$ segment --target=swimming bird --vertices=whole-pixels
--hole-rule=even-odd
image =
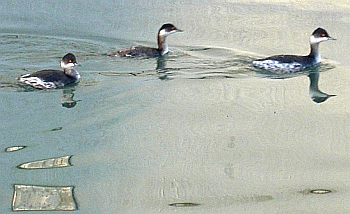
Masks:
[[[73,67],[77,65],[76,57],[71,53],[67,53],[62,59],[60,64],[64,71],[58,70],[43,70],[37,71],[31,74],[22,75],[19,79],[19,83],[25,84],[37,89],[49,89],[62,88],[67,85],[78,82],[81,76]]]
[[[118,55],[122,57],[159,57],[164,55],[168,53],[169,51],[168,45],[166,39],[169,35],[179,32],[183,32],[182,30],[178,29],[172,24],[168,23],[163,25],[162,26],[159,30],[157,35],[158,47],[159,48],[155,48],[140,46],[133,47],[117,51],[117,55]]]
[[[267,58],[253,61],[253,66],[273,73],[280,74],[284,74],[288,73],[299,72],[316,65],[321,62],[321,57],[319,51],[319,44],[324,41],[335,40],[334,38],[330,37],[326,31],[321,28],[317,28],[310,37],[310,44],[311,50],[309,54],[305,56],[291,55],[279,55],[271,56]]]

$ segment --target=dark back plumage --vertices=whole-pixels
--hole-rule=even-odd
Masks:
[[[73,83],[76,81],[76,78],[70,77],[72,76],[66,75],[63,71],[57,70],[42,70],[33,73],[28,77],[37,77],[45,81],[46,82],[61,82],[65,84],[66,85]]]

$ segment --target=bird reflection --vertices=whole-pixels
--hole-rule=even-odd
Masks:
[[[61,97],[61,102],[62,106],[67,108],[71,108],[75,107],[78,101],[82,101],[80,100],[76,100],[72,99],[74,98],[74,93],[72,93],[76,90],[73,88],[69,88],[71,89],[63,89],[63,93]]]
[[[165,56],[161,57],[158,57],[157,61],[157,65],[156,69],[158,77],[161,80],[169,80],[170,78],[168,77],[167,70],[165,67],[166,65],[166,61]]]
[[[314,102],[319,103],[325,102],[328,98],[335,96],[337,95],[330,95],[323,92],[319,90],[318,85],[319,79],[319,75],[320,75],[318,71],[317,72],[313,72],[309,73],[308,78],[309,76],[310,81],[309,94],[311,98]]]
[[[161,80],[168,80],[172,79],[169,76],[169,68],[166,68],[167,62],[167,56],[160,56],[162,57],[157,57],[156,62],[156,68],[154,69],[148,70],[144,70],[140,72],[131,72],[127,73],[119,72],[101,72],[98,74],[105,76],[131,76],[129,75],[136,76],[145,76],[149,75],[158,77]]]
[[[294,78],[302,75],[306,75],[309,77],[310,81],[309,91],[309,95],[313,102],[317,103],[321,103],[325,102],[328,98],[336,96],[337,95],[330,95],[319,90],[319,89],[318,85],[320,76],[320,72],[326,71],[334,68],[334,66],[327,64],[322,64],[320,67],[319,65],[307,71],[300,73],[291,73],[280,75],[278,74],[261,72],[260,70],[255,70],[256,72],[260,77],[272,79],[281,79]]]
[[[165,57],[158,57],[157,60],[157,65],[156,70],[164,70],[166,65],[166,61]]]

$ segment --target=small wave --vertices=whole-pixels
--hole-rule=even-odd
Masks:
[[[124,64],[124,66],[129,64],[132,70],[126,69],[125,71],[117,72],[102,72],[99,74],[106,76],[153,76],[167,76],[167,79],[181,78],[196,79],[221,78],[243,78],[249,76],[252,71],[250,65],[252,58],[249,56],[234,51],[229,49],[206,47],[176,47],[171,49],[171,52],[166,56],[154,59],[125,59],[117,58],[115,62]],[[143,64],[147,69],[138,70],[138,64]]]

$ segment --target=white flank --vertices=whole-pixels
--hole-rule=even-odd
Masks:
[[[253,65],[256,67],[269,71],[276,73],[287,73],[296,72],[300,71],[303,67],[300,63],[292,62],[294,63],[281,63],[277,61],[273,60],[266,60],[262,61],[253,61]]]
[[[27,75],[24,75],[19,78],[19,82],[22,83],[29,85],[35,88],[42,89],[49,89],[56,88],[56,85],[54,83],[50,82],[46,82],[41,79],[37,77],[30,77],[30,74],[25,74]]]

